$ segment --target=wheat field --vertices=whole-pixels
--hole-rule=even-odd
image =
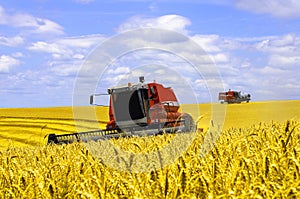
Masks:
[[[0,122],[1,147],[0,154],[0,198],[300,198],[300,157],[300,101],[274,101],[272,102],[258,102],[226,105],[226,115],[223,131],[211,150],[201,157],[201,152],[210,121],[211,105],[206,104],[194,105],[183,105],[182,111],[193,113],[198,106],[202,117],[198,125],[206,131],[195,133],[195,137],[186,150],[170,164],[164,164],[167,158],[160,151],[173,141],[176,135],[178,146],[186,140],[188,134],[173,135],[169,134],[152,137],[147,137],[113,140],[109,141],[113,146],[113,153],[108,153],[106,146],[108,141],[100,141],[98,147],[104,151],[99,157],[86,145],[79,143],[67,145],[45,145],[45,136],[49,133],[56,133],[60,134],[77,131],[74,125],[71,107],[14,109],[1,109]],[[99,127],[103,127],[108,118],[103,112],[107,112],[107,107],[96,107],[96,115],[100,122]],[[128,158],[118,152],[118,149],[145,157],[148,161],[135,162],[135,155]],[[88,129],[96,124],[88,117],[79,118],[83,129]],[[156,160],[150,158],[150,152],[157,155],[161,167],[150,167]],[[109,159],[122,165],[122,169],[109,165],[105,161],[106,155]],[[147,171],[135,172],[134,166],[147,167]],[[173,153],[169,151],[170,159]]]
[[[0,108],[0,148],[6,148],[9,146],[39,146],[45,144],[45,136],[50,133],[61,134],[76,132],[79,128],[79,131],[85,131],[104,128],[106,123],[109,119],[108,114],[108,107],[82,107],[83,111],[92,109],[96,114],[96,120],[88,115],[80,114],[81,118],[75,117],[79,122],[75,125],[72,107],[55,107],[53,108]],[[277,122],[283,122],[289,119],[296,120],[300,120],[300,101],[292,100],[288,101],[277,101],[255,102],[249,103],[224,105],[226,108],[224,126],[224,130],[231,128],[235,128],[248,127],[259,122],[268,123],[272,121]],[[211,119],[211,104],[201,104],[197,105],[182,105],[181,111],[189,113],[197,120],[197,116],[201,116],[201,120],[198,124],[199,128],[203,128],[207,132]]]

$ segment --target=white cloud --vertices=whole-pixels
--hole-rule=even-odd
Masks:
[[[32,45],[28,47],[29,50],[44,53],[42,52],[51,54],[52,58],[57,60],[68,59],[72,60],[73,59],[83,59],[89,52],[92,48],[93,47],[103,41],[104,37],[100,35],[86,35],[88,36],[72,37],[62,38],[51,42],[39,41],[36,42],[31,44]]]
[[[273,38],[272,42],[271,40],[272,45],[277,46],[281,46],[294,45],[297,39],[295,34],[290,34],[292,33],[284,35],[281,37],[277,38]]]
[[[229,59],[227,55],[223,53],[220,53],[212,55],[212,57],[215,63],[225,63],[229,61]]]
[[[106,39],[105,36],[97,34],[93,34],[95,35],[89,35],[73,37],[68,37],[62,38],[56,41],[56,43],[66,46],[78,48],[89,48],[93,47],[93,46],[98,44],[105,39]]]
[[[20,52],[16,52],[11,55],[15,58],[19,58],[24,57],[24,54]]]
[[[289,55],[287,56],[295,55],[299,55],[300,51],[300,37],[294,34],[285,34],[287,35],[272,37],[265,39],[262,40],[257,43],[255,47],[257,50],[262,51],[267,53],[285,55]]]
[[[217,35],[196,35],[191,38],[196,42],[201,46],[202,46],[205,51],[209,53],[211,53],[220,52],[221,50],[219,45],[217,44],[220,44],[220,40],[219,42],[220,37]]]
[[[81,62],[79,61],[70,62],[62,61],[53,61],[49,63],[48,64],[52,67],[48,70],[52,73],[49,74],[54,74],[54,76],[61,76],[66,77],[70,76],[75,77],[78,72],[79,69],[81,65]]]
[[[188,33],[187,29],[185,28],[190,25],[191,25],[191,21],[189,19],[179,15],[165,15],[160,17],[154,18],[149,18],[138,16],[133,17],[126,21],[126,22],[119,26],[118,30],[121,32],[135,29],[140,28],[159,28],[171,30],[186,34]]]
[[[8,73],[10,71],[11,67],[16,66],[18,66],[20,63],[20,61],[10,56],[6,55],[2,55],[0,58],[0,73]]]
[[[300,62],[300,37],[294,34],[286,34],[286,35],[274,37],[267,39],[265,39],[257,43],[255,46],[258,52],[262,52],[266,54],[268,59],[268,64],[273,67],[281,68],[290,67],[298,67]]]
[[[31,22],[35,23],[34,28],[35,26],[35,30],[33,30],[34,33],[41,34],[50,34],[48,33],[56,34],[61,35],[59,34],[64,34],[63,27],[56,23],[52,21],[47,19],[35,18],[35,20]]]
[[[43,41],[39,41],[34,43],[28,48],[30,50],[43,52],[52,53],[56,53],[61,54],[66,53],[64,49],[60,48],[60,46],[58,44],[54,43],[48,43]]]
[[[3,45],[13,47],[19,46],[23,44],[24,42],[24,38],[20,37],[22,36],[8,37],[0,36],[0,45]]]
[[[0,92],[4,92],[6,95],[0,95],[1,102],[1,106],[18,107],[22,107],[51,106],[64,106],[72,104],[72,88],[74,80],[73,77],[63,77],[55,75],[51,71],[47,70],[30,70],[9,74],[4,76],[4,78],[0,78]]]
[[[45,61],[44,65],[49,68],[46,68],[53,77],[53,78],[58,77],[75,77],[87,55],[92,51],[94,46],[100,43],[99,42],[103,41],[104,37],[100,35],[87,35],[85,36],[71,37],[67,37],[54,40],[50,42],[42,41],[38,41],[31,44],[28,48],[28,50],[43,54]]]
[[[300,60],[300,56],[289,56],[275,55],[271,55],[270,57],[269,64],[272,66],[286,67],[293,66],[299,66]]]
[[[5,25],[22,28],[26,28],[30,33],[39,34],[53,34],[57,35],[64,34],[63,27],[56,23],[48,19],[41,18],[32,16],[32,15],[24,13],[6,13],[4,9],[0,5],[0,24]]]
[[[263,75],[282,75],[284,74],[285,76],[288,71],[286,70],[275,68],[270,66],[266,66],[264,67],[256,70],[257,72]]]
[[[47,53],[51,54],[52,58],[57,60],[58,59],[62,60],[65,59],[72,59],[74,52],[73,52],[74,50],[66,46],[60,45],[56,43],[48,43],[43,41],[39,41],[34,43],[30,46],[27,48],[30,50],[42,53]]]
[[[239,47],[239,42],[235,41],[234,39],[226,38],[222,38],[221,36],[217,35],[196,35],[192,36],[192,38],[195,42],[199,44],[208,55],[210,55],[211,59],[217,64],[221,64],[228,63],[230,60],[229,50],[235,49]]]
[[[80,60],[84,59],[85,55],[81,54],[77,53],[79,54],[74,54],[73,58],[76,59],[80,59]]]
[[[300,7],[300,1],[298,0],[250,0],[252,1],[246,0],[237,0],[235,4],[238,8],[250,11],[256,13],[264,13],[272,15],[278,17],[285,17],[283,18],[290,17],[300,17],[300,11],[299,13]]]
[[[110,77],[105,77],[102,79],[106,84],[111,85],[108,87],[113,86],[114,86],[122,84],[122,83],[119,82],[122,80],[123,80],[123,81],[129,78],[128,74],[117,74],[119,75],[108,76]]]
[[[130,72],[130,68],[128,67],[120,66],[122,67],[119,67],[115,69],[109,69],[107,72],[108,75],[124,74],[126,74]]]
[[[217,79],[205,79],[207,80],[201,79],[196,79],[194,83],[195,87],[199,89],[199,88],[202,89],[207,89],[207,86],[210,85],[214,85],[214,87],[219,89],[223,89],[223,84]]]

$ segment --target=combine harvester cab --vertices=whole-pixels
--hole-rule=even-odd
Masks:
[[[248,103],[251,99],[251,95],[249,94],[244,94],[240,92],[242,91],[231,91],[229,88],[229,91],[225,92],[220,92],[219,95],[219,101],[222,103],[226,103],[230,104],[235,103],[247,102]]]
[[[164,133],[187,132],[191,132],[196,130],[196,126],[192,117],[188,114],[179,112],[180,105],[172,88],[163,86],[163,85],[155,82],[149,83],[144,83],[144,77],[140,77],[140,81],[134,84],[128,83],[127,85],[123,85],[112,87],[107,90],[110,96],[109,113],[109,120],[106,126],[106,129],[62,135],[50,134],[48,137],[48,144],[52,143],[57,144],[66,143],[70,143],[78,141],[86,142],[92,140],[106,139],[115,138],[135,136],[144,136],[155,135]],[[94,94],[90,96],[90,105],[96,105],[93,98],[103,94]]]

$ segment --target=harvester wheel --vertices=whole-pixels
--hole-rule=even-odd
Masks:
[[[196,130],[196,126],[194,121],[191,115],[190,115],[186,113],[184,113],[182,117],[184,120],[185,131],[188,132],[194,132]]]

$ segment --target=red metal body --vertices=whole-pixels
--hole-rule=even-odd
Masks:
[[[222,103],[240,103],[244,101],[248,102],[252,99],[249,98],[251,97],[250,94],[241,94],[241,92],[239,91],[234,91],[230,90],[226,92],[220,92],[219,95],[219,99],[221,102]]]
[[[143,105],[145,108],[147,120],[147,125],[158,123],[164,123],[164,127],[170,127],[182,125],[178,122],[182,114],[178,110],[180,106],[177,99],[175,94],[172,88],[168,87],[164,87],[163,85],[154,82],[152,83],[145,84],[147,89],[147,100],[145,100]],[[118,128],[117,125],[113,103],[112,94],[110,98],[109,115],[110,120],[107,124],[106,129],[114,129]],[[130,84],[128,84],[128,87],[133,86]]]
[[[224,102],[228,102],[234,99],[235,99],[235,94],[234,96],[235,92],[230,90],[227,92],[220,92],[219,95],[219,100],[224,100]]]

